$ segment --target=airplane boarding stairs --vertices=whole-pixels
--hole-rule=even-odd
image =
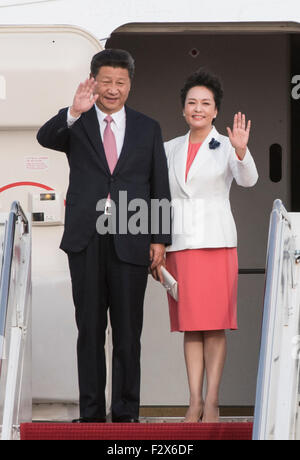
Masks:
[[[192,424],[176,423],[182,420],[156,420],[153,424],[150,419],[143,419],[141,424],[82,424],[60,423],[32,423],[31,375],[31,345],[30,334],[31,292],[31,224],[18,203],[14,202],[9,215],[2,215],[0,222],[5,231],[2,236],[2,255],[0,321],[0,418],[2,440],[20,439],[25,440],[190,440],[216,439],[251,440],[300,439],[299,414],[299,373],[300,337],[300,213],[287,213],[280,200],[275,200],[270,221],[261,347],[257,383],[254,423],[244,422],[240,423],[230,422],[215,424]]]
[[[19,426],[22,421],[28,421],[32,419],[31,376],[31,332],[30,328],[31,302],[31,221],[24,213],[19,203],[14,202],[8,215],[1,214],[0,223],[2,228],[1,241],[2,262],[0,292],[0,414],[1,436],[2,440],[19,438]]]

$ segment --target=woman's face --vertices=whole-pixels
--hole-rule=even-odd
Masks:
[[[187,94],[183,113],[185,117],[187,124],[189,125],[191,130],[196,129],[203,129],[207,128],[211,126],[214,118],[216,117],[218,112],[215,103],[213,92],[209,89],[204,86],[197,86],[190,89]]]

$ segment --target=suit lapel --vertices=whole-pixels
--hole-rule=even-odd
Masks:
[[[200,147],[190,168],[187,178],[187,185],[192,178],[203,165],[208,158],[212,155],[213,150],[210,149],[209,144],[213,138],[218,141],[219,134],[214,126]]]
[[[126,126],[123,146],[117,163],[113,174],[118,173],[118,172],[128,157],[128,156],[132,150],[133,145],[136,137],[136,129],[137,131],[136,120],[137,116],[136,112],[125,106],[126,116]]]
[[[82,115],[81,119],[85,130],[94,148],[95,154],[100,161],[101,164],[105,169],[109,175],[111,175],[107,161],[101,137],[99,124],[97,114],[94,106],[91,110]],[[125,106],[126,114],[126,126],[123,146],[116,166],[114,172],[114,174],[118,172],[126,160],[131,150],[131,146],[134,141],[136,132],[136,125],[135,123],[137,116],[136,112]]]
[[[190,131],[183,137],[177,147],[174,157],[174,170],[176,178],[180,186],[184,192],[188,195],[190,194],[189,185],[191,179],[203,165],[210,155],[211,155],[212,151],[209,147],[210,141],[214,138],[218,141],[219,135],[214,126],[211,131],[204,141],[197,153],[197,154],[191,166],[187,177],[187,181],[185,181],[185,177],[190,134]]]
[[[90,141],[93,146],[95,151],[95,155],[100,164],[104,167],[108,174],[110,174],[110,172],[105,153],[101,137],[99,124],[97,116],[95,107],[93,105],[92,109],[85,113],[81,116],[81,120],[84,128]]]
[[[186,166],[188,150],[190,132],[188,132],[180,141],[180,142],[177,147],[174,157],[174,169],[175,175],[179,185],[186,194],[188,194],[186,186],[185,177]]]

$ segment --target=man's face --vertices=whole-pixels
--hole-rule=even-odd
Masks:
[[[130,91],[131,85],[129,74],[127,69],[116,67],[104,66],[100,68],[95,80],[98,84],[94,93],[99,95],[96,103],[100,110],[108,114],[112,114],[119,111],[124,105],[128,97]]]

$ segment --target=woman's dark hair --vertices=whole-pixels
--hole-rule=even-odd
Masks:
[[[98,73],[100,68],[104,66],[108,66],[116,68],[120,67],[121,68],[127,69],[129,74],[130,80],[132,80],[134,75],[135,67],[134,60],[130,53],[124,50],[116,49],[107,49],[100,52],[93,56],[91,63],[91,73],[93,77],[96,77]]]
[[[218,77],[204,70],[200,69],[188,77],[186,81],[184,86],[181,91],[181,97],[182,107],[186,106],[185,105],[186,97],[189,90],[194,87],[199,86],[203,86],[207,88],[212,91],[217,109],[219,111],[221,103],[223,96],[223,91],[221,83]]]

